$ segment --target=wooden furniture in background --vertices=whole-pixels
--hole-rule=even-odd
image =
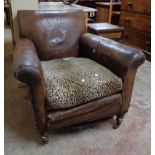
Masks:
[[[96,22],[108,22],[113,24],[118,25],[119,21],[120,9],[121,3],[120,1],[116,2],[114,2],[111,0],[109,1],[111,2],[96,2],[97,13],[96,16]]]
[[[6,23],[9,27],[10,25],[12,37],[12,44],[15,45],[14,31],[13,24],[12,9],[10,1],[11,2],[10,0],[4,0],[4,10],[6,17],[5,16]]]
[[[88,24],[88,31],[91,33],[104,37],[119,40],[117,39],[121,39],[124,29],[123,27],[114,25],[107,23],[95,23],[91,24]]]
[[[92,17],[96,14],[95,13],[97,10],[93,8],[82,6],[76,4],[68,5],[67,5],[62,2],[40,2],[38,6],[38,9],[41,10],[73,10],[77,9],[76,10],[78,9],[83,10],[85,16],[86,22],[89,20],[89,16],[93,16]]]
[[[111,23],[112,16],[113,4],[113,0],[110,0],[109,15],[109,17],[108,22]]]
[[[6,23],[7,25],[11,25],[11,21],[10,10],[10,6],[8,0],[4,0],[4,10],[6,17]]]
[[[142,49],[146,56],[149,61],[151,58],[151,4],[150,0],[122,0],[121,8],[120,21],[120,25],[121,25],[126,28],[125,29],[124,35],[122,41],[123,43],[127,43],[129,45],[134,45],[134,46],[139,48]]]
[[[118,11],[114,11],[113,8],[113,2],[115,5],[115,3],[121,5],[121,3],[122,2],[118,1],[114,3],[113,1],[114,0],[110,0],[109,14],[109,23],[111,23],[112,19],[113,14],[114,15],[118,15],[119,16],[120,15],[120,11],[116,10]]]

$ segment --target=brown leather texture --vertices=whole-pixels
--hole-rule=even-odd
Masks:
[[[20,33],[21,37],[16,47],[16,52],[15,50],[13,68],[15,77],[19,80],[26,83],[29,86],[32,97],[32,101],[37,124],[38,129],[44,141],[46,138],[45,134],[47,131],[48,120],[53,118],[52,127],[62,127],[96,119],[117,115],[122,115],[127,112],[130,105],[131,96],[136,72],[139,65],[140,65],[144,62],[145,58],[144,54],[140,51],[112,40],[101,37],[91,34],[85,33],[85,23],[83,13],[79,11],[30,11],[18,11],[18,17],[20,28]],[[46,105],[46,96],[45,83],[40,60],[48,60],[58,58],[66,57],[68,56],[77,56],[90,58],[108,68],[123,80],[123,89],[120,94],[116,94],[90,102],[90,103],[71,109],[52,111],[53,110],[48,111]]]
[[[37,55],[37,52],[35,47],[32,41],[28,39],[20,39],[16,47],[16,51],[14,55],[14,65],[13,63],[15,77],[22,81],[27,83],[34,84],[38,82],[42,79],[42,70],[41,63]]]
[[[89,33],[85,33],[82,37],[80,41],[80,56],[83,57],[87,57],[105,66],[113,72],[123,80],[123,90],[122,95],[123,101],[121,113],[123,113],[127,112],[130,105],[131,96],[132,92],[135,75],[138,67],[144,62],[145,58],[144,54],[140,51],[136,49],[120,43],[112,40],[94,35]]]
[[[20,39],[16,47],[16,51],[14,55],[14,60],[13,64],[14,74],[17,79],[28,84],[29,88],[31,93],[33,106],[35,113],[36,120],[40,120],[36,122],[39,130],[39,132],[43,132],[45,128],[46,120],[45,97],[46,99],[45,84],[42,69],[40,61],[37,55],[37,52],[33,42],[28,39]]]
[[[28,38],[33,41],[36,47],[38,55],[41,61],[42,60],[48,60],[56,58],[60,58],[70,56],[78,56],[79,48],[77,40],[79,40],[80,36],[86,31],[85,21],[83,12],[78,10],[70,11],[40,11],[42,10],[34,11],[30,10],[28,11],[18,11],[18,19],[20,30],[20,36],[23,38]]]
[[[145,58],[144,54],[140,51],[136,49],[123,44],[110,39],[105,38],[95,35],[88,33],[83,33],[85,34],[81,37],[80,44],[80,56],[85,57],[91,58],[93,60],[105,66],[113,72],[124,80],[127,70],[130,65],[135,65],[133,66],[137,67],[144,62]]]

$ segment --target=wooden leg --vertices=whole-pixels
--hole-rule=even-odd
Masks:
[[[6,15],[6,24],[10,26],[11,22],[10,24],[10,14],[9,10],[10,12],[9,8],[5,8],[4,10]]]
[[[39,119],[36,119],[36,126],[39,132],[42,144],[47,144],[49,140],[48,137],[48,133],[47,128],[48,130],[47,123],[43,124]]]
[[[49,140],[48,137],[48,132],[43,132],[45,133],[41,133],[41,138],[42,144],[47,144]]]
[[[33,105],[35,117],[35,121],[36,119],[35,124],[36,126],[40,135],[41,140],[42,144],[47,144],[48,142],[48,130],[47,132],[48,128],[48,125],[47,127],[48,123],[48,119],[44,118],[36,109],[34,106],[34,103]],[[32,102],[33,104],[33,99]]]
[[[42,144],[47,144],[49,140],[48,137],[48,128],[50,124],[50,122],[48,118],[47,119],[45,129],[43,133],[41,133],[41,136]]]
[[[47,126],[46,125],[44,126],[40,126],[39,123],[41,123],[36,120],[36,126],[38,130],[40,135],[42,145],[43,144],[47,144],[49,140],[48,137]]]
[[[34,116],[35,114],[36,125],[41,137],[41,139],[44,144],[47,143],[48,143],[48,139],[47,128],[48,130],[47,123],[48,123],[47,114],[49,112],[45,111],[47,110],[45,104],[46,100],[45,102],[45,92],[42,86],[42,83],[37,84],[39,85],[33,85],[29,86],[29,90],[31,95],[31,101],[33,106]]]
[[[116,123],[113,125],[113,129],[117,129],[119,127],[123,120],[124,116],[124,114],[120,115],[115,116],[117,117],[116,120]]]

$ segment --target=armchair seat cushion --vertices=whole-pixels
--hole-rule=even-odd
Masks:
[[[68,58],[49,60],[51,61],[42,61],[41,63],[45,80],[46,85],[47,97],[47,104],[49,109],[65,109],[77,106],[83,104],[85,104],[90,101],[111,95],[118,92],[122,90],[123,84],[122,85],[122,80],[109,70],[103,66],[90,59],[86,58],[85,58],[66,57]]]

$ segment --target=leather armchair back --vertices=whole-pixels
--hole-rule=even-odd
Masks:
[[[57,11],[29,10],[26,10],[22,11],[18,11],[18,12],[17,16],[19,25],[20,33],[20,37],[23,38],[27,38],[31,40],[34,44],[37,50],[40,60],[49,60],[51,59],[64,57],[71,56],[78,56],[79,54],[79,39],[81,36],[86,30],[86,25],[84,15],[82,10],[68,11]]]

